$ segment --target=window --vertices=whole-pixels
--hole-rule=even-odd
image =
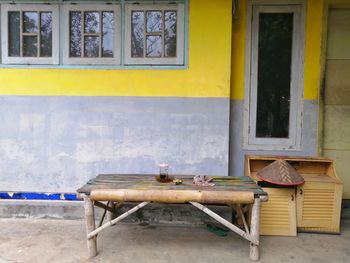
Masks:
[[[249,68],[247,71],[247,88],[249,96],[246,100],[245,105],[247,109],[245,115],[245,130],[244,145],[246,149],[287,150],[299,149],[301,141],[301,120],[302,80],[302,38],[303,34],[301,16],[301,5],[287,5],[271,6],[253,5],[252,10],[251,41],[249,44],[250,53]]]
[[[59,1],[48,1],[53,4],[38,0],[28,1],[29,3],[21,4],[26,0],[15,0],[10,4],[0,4],[1,9],[1,64],[8,64],[29,65],[33,64],[48,65],[99,65],[103,67],[132,67],[136,65],[141,67],[154,66],[183,66],[185,61],[184,55],[185,41],[185,30],[184,7],[188,8],[188,0],[164,1],[157,1],[141,0],[137,3],[128,0],[114,1],[96,1],[80,0],[75,2],[71,0]]]
[[[182,65],[184,62],[183,57],[184,35],[184,9],[183,4],[162,4],[156,5],[152,4],[127,4],[125,10],[125,44],[125,64],[137,64],[142,65],[149,64],[171,64]]]
[[[65,5],[64,8],[64,27],[66,37],[64,41],[63,60],[64,64],[120,64],[120,10],[119,5]]]
[[[58,31],[58,10],[57,5],[43,5],[17,4],[15,5],[2,5],[1,10],[1,25],[2,49],[2,63],[7,64],[59,64],[58,51]]]

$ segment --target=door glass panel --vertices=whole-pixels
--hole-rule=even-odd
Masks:
[[[9,12],[8,15],[8,28],[9,32],[8,41],[8,55],[12,57],[19,57],[20,55],[20,12]]]
[[[256,123],[256,137],[265,138],[269,137],[274,138],[289,138],[290,96],[291,82],[291,63],[292,49],[293,27],[293,13],[260,13],[259,18],[258,63],[258,79]]]

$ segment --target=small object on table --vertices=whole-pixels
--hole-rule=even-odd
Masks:
[[[173,181],[175,185],[179,185],[182,184],[182,180],[178,179],[175,178]]]
[[[210,176],[200,175],[196,175],[193,179],[193,184],[197,185],[198,186],[212,186],[216,185],[212,182],[213,180],[213,178],[209,177]]]
[[[165,183],[171,182],[174,179],[168,174],[169,170],[169,165],[164,163],[159,165],[159,175],[156,175],[155,177],[158,182]]]

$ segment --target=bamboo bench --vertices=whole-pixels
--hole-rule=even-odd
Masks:
[[[112,226],[143,207],[152,202],[166,204],[190,204],[199,209],[251,243],[249,256],[251,260],[259,260],[259,241],[260,207],[261,201],[267,201],[268,198],[266,193],[248,177],[216,176],[212,177],[215,186],[198,187],[192,184],[193,176],[174,176],[178,179],[180,179],[184,182],[178,186],[173,183],[160,183],[155,180],[153,175],[122,175],[111,174],[107,175],[99,175],[95,178],[90,180],[82,187],[77,190],[78,197],[85,200],[85,212],[87,239],[87,244],[90,258],[97,255],[97,234],[107,227]],[[244,225],[244,230],[238,227],[207,208],[205,204],[226,205],[236,208]],[[141,202],[126,212],[114,218],[117,206],[125,202]],[[98,227],[95,226],[95,220],[94,206],[105,209]],[[250,226],[241,208],[242,205],[252,205]],[[107,223],[103,223],[107,212]]]

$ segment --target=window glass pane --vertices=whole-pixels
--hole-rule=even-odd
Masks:
[[[256,128],[256,137],[289,138],[289,133],[290,98],[292,42],[293,32],[293,13],[261,13],[259,17],[258,77],[257,107]]]
[[[157,33],[162,31],[162,12],[160,11],[148,11],[147,14],[147,32],[150,33]]]
[[[52,13],[50,12],[41,12],[40,17],[40,25],[41,23],[40,30],[40,56],[43,57],[51,57],[52,55]]]
[[[95,36],[85,36],[84,41],[84,57],[99,57],[99,37]]]
[[[8,28],[9,32],[8,39],[8,56],[15,56],[19,57],[20,55],[20,12],[9,12],[8,15]]]
[[[38,13],[36,12],[23,12],[23,32],[26,33],[37,33],[38,31]]]
[[[99,33],[100,31],[100,17],[99,12],[85,12],[84,15],[84,32],[87,33]]]
[[[23,36],[23,56],[26,57],[37,57],[37,39],[38,41],[37,36]]]
[[[131,35],[132,33],[131,40],[131,56],[134,57],[143,57],[144,51],[144,12],[140,11],[133,11],[132,14],[132,30]]]
[[[114,39],[114,13],[112,12],[103,12],[102,15],[102,57],[113,57]]]
[[[165,14],[165,19],[164,40],[164,56],[167,57],[176,57],[176,33],[177,27],[176,29],[177,21],[177,15],[176,11],[166,11]]]
[[[70,12],[70,53],[69,51],[70,57],[81,57],[81,48],[82,42],[81,44],[82,38],[82,16],[81,12],[79,12],[73,11],[75,12]]]
[[[152,36],[147,36],[147,52],[146,56],[149,57],[161,57],[162,51],[162,39],[160,35],[154,35],[156,36],[150,35]]]

